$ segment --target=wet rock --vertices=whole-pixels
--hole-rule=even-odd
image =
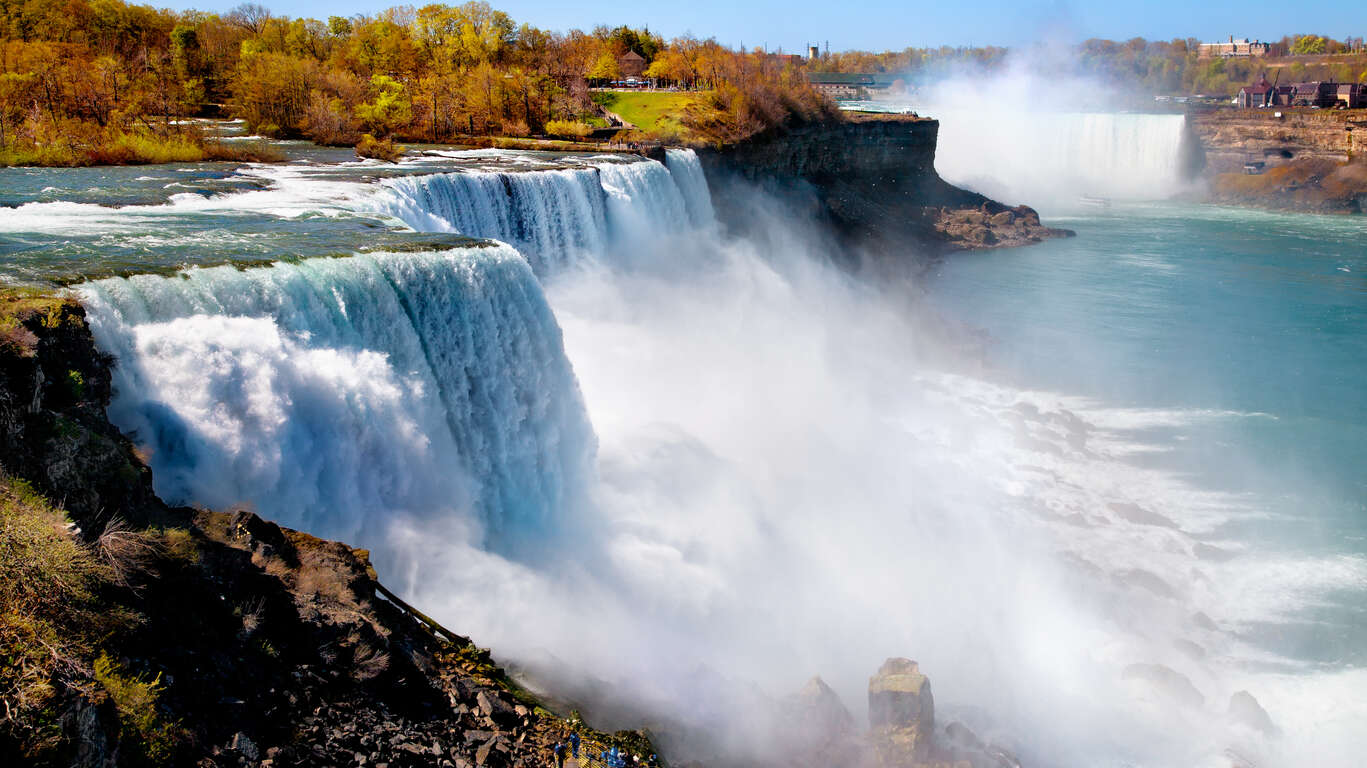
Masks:
[[[1123,671],[1123,678],[1130,680],[1142,680],[1154,690],[1175,702],[1191,708],[1201,708],[1204,704],[1205,698],[1186,676],[1164,665],[1158,664],[1132,664]]]
[[[1131,503],[1109,503],[1109,509],[1123,519],[1134,524],[1153,526],[1175,529],[1180,528],[1176,522],[1165,516],[1147,509],[1139,505]]]
[[[1254,697],[1247,691],[1238,691],[1231,696],[1228,709],[1229,717],[1234,721],[1270,736],[1278,734],[1278,730],[1268,714]]]
[[[889,658],[870,679],[868,691],[871,740],[880,762],[888,766],[906,765],[923,760],[929,752],[934,728],[934,703],[928,678],[920,672],[916,662],[903,658]]]

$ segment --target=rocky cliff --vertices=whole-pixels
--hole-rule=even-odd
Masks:
[[[1314,213],[1362,213],[1367,207],[1367,155],[1362,144],[1367,143],[1367,115],[1362,110],[1254,109],[1220,109],[1194,112],[1188,116],[1189,127],[1204,156],[1210,201],[1225,204]],[[1246,165],[1255,173],[1244,173]]]
[[[152,494],[150,472],[106,417],[112,361],[96,352],[81,306],[58,296],[0,290],[0,658],[0,765],[65,765],[95,768],[153,765],[235,766],[366,765],[505,768],[553,765],[551,747],[574,730],[593,753],[614,746],[647,757],[654,749],[639,732],[602,733],[558,716],[510,679],[484,651],[404,603],[381,585],[364,551],[279,527],[252,514],[166,507]]]
[[[934,162],[939,123],[935,120],[901,115],[852,115],[843,121],[802,125],[699,153],[712,185],[714,201],[724,224],[744,228],[747,208],[729,203],[741,195],[731,182],[738,179],[761,186],[792,201],[818,219],[827,222],[854,250],[882,259],[905,260],[910,254],[935,255],[954,250],[1018,246],[1073,233],[1043,226],[1036,211],[1024,206],[1010,207],[945,182],[935,171]]]
[[[1349,111],[1288,109],[1223,109],[1194,111],[1188,115],[1188,126],[1204,154],[1207,173],[1240,173],[1247,162],[1263,162],[1272,167],[1289,161],[1315,159],[1343,163],[1349,160],[1353,141],[1360,145],[1367,140],[1367,115],[1358,110]],[[1364,134],[1353,139],[1353,132]]]

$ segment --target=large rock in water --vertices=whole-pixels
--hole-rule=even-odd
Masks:
[[[869,714],[871,727],[915,727],[930,733],[934,726],[934,714],[933,699],[928,678],[920,672],[917,662],[902,658],[890,658],[884,662],[876,675],[870,678],[869,689]]]
[[[889,658],[880,668],[877,674],[869,679],[869,714],[872,740],[881,764],[887,766],[905,766],[924,761],[930,751],[934,726],[934,705],[929,679],[920,672],[916,662],[903,658]]]

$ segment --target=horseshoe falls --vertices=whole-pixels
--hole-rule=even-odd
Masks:
[[[451,152],[383,166],[318,149],[309,163],[241,168],[225,180],[192,166],[70,171],[56,179],[0,169],[12,205],[0,213],[0,259],[17,274],[75,283],[99,346],[116,360],[111,418],[143,451],[166,501],[222,509],[245,506],[281,523],[371,550],[384,582],[429,614],[491,647],[545,688],[690,735],[670,743],[682,760],[773,749],[787,695],[818,673],[861,720],[870,671],[886,656],[914,656],[935,683],[937,722],[962,721],[1033,766],[1352,766],[1363,749],[1367,514],[1362,472],[1367,435],[1364,257],[1359,221],[1171,204],[1160,199],[1179,186],[1180,127],[1164,116],[1062,116],[1012,132],[944,116],[939,170],[954,181],[1001,183],[1014,203],[1048,193],[1077,237],[1019,249],[953,254],[914,287],[872,285],[830,267],[834,243],[813,220],[760,190],[733,185],[718,199],[692,151],[670,150],[662,162],[501,151]],[[1231,717],[1230,701],[1242,691],[1254,696],[1278,729],[1269,734]],[[749,211],[756,233],[724,232],[712,204]],[[1111,208],[1075,213],[1078,195],[1111,197]]]
[[[1018,104],[979,104],[960,97],[941,102],[883,101],[851,103],[850,108],[897,113],[915,111],[940,122],[935,167],[945,180],[1006,202],[1022,202],[1047,211],[1073,211],[1083,202],[1166,199],[1188,188],[1191,161],[1185,115],[1102,112],[1078,113],[1050,111]],[[994,90],[1010,89],[1010,84],[993,83]]]

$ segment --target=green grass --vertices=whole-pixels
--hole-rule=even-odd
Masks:
[[[594,101],[647,133],[687,133],[680,120],[688,108],[699,100],[701,94],[696,92],[600,91],[593,94]]]

